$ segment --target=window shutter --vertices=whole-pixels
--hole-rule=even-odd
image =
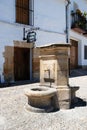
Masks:
[[[18,23],[27,24],[28,26],[29,22],[29,0],[16,0],[16,22]]]

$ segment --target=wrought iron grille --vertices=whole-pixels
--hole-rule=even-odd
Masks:
[[[72,18],[71,16],[72,20],[71,28],[73,28],[78,27],[86,31],[87,31],[87,21],[86,17],[75,12],[75,14],[72,10],[71,14]]]

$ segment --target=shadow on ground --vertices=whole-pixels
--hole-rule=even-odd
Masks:
[[[87,104],[87,103],[86,99],[82,99],[78,97],[77,98],[76,96],[75,101],[72,101],[71,106],[71,108],[80,107],[85,107]]]
[[[75,70],[70,70],[70,76],[69,74],[70,78],[74,77],[85,76],[87,75],[87,69],[73,69]]]
[[[4,82],[6,83],[0,83],[0,88],[10,87],[14,86],[12,87],[17,86],[30,84],[39,83],[36,81],[18,81],[13,83],[8,82],[10,83]]]
[[[17,81],[13,83],[7,82],[9,83],[5,82],[7,83],[0,83],[0,88],[8,87],[17,86],[28,84],[37,83],[40,81],[31,81],[33,82],[29,81]],[[70,76],[70,78],[82,76],[86,76],[87,74],[87,68],[86,70],[84,69],[73,69],[75,70],[70,70],[69,78]]]

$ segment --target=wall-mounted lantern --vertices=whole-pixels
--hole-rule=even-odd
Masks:
[[[23,28],[23,40],[27,40],[28,43],[31,43],[36,41],[36,32],[32,30],[25,30],[25,28]],[[27,34],[26,35],[26,33],[27,33]]]
[[[30,32],[28,32],[27,35],[27,42],[31,42],[29,43],[34,42],[36,41],[36,32],[32,31]]]

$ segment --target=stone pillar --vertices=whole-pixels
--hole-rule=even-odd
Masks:
[[[56,44],[54,45],[55,44],[48,46],[44,46],[40,48],[40,85],[49,86],[47,87],[52,87],[56,88],[57,92],[54,98],[55,100],[55,107],[59,109],[68,109],[70,107],[71,97],[71,92],[69,86],[68,87],[69,81],[67,80],[69,80],[68,76],[69,71],[68,62],[68,54],[70,47],[70,45],[68,44]]]

